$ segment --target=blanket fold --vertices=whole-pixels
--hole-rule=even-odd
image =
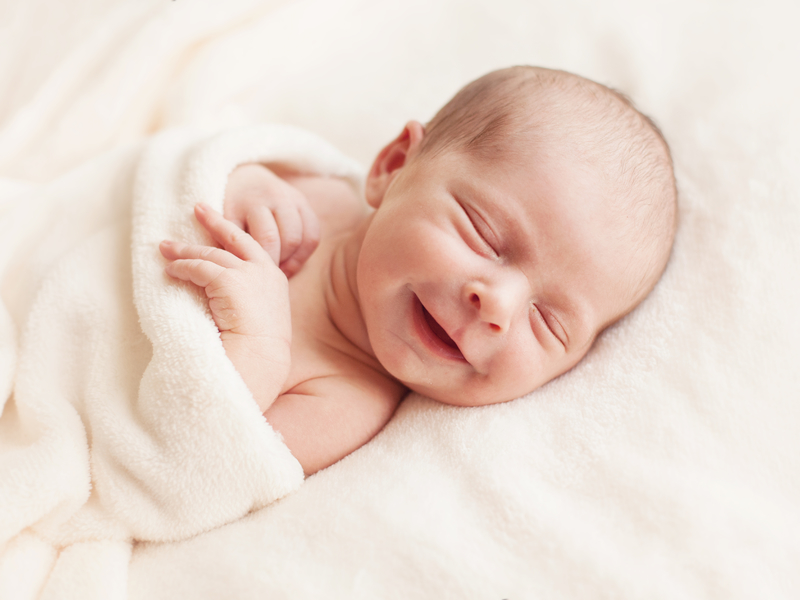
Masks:
[[[166,276],[157,243],[166,238],[208,243],[208,237],[192,216],[193,205],[202,200],[221,211],[227,177],[236,165],[246,162],[284,162],[304,171],[346,177],[358,186],[361,167],[315,136],[287,126],[260,126],[214,134],[185,130],[164,131],[137,152],[119,155],[118,169],[130,169],[129,161],[136,161],[135,185],[107,201],[131,204],[127,215],[93,233],[58,260],[43,278],[22,333],[12,391],[0,420],[0,591],[16,589],[15,574],[2,566],[38,560],[40,579],[23,585],[47,597],[86,597],[90,588],[97,597],[124,597],[125,566],[132,541],[176,541],[222,525],[279,499],[303,483],[303,470],[276,432],[267,424],[243,381],[227,357],[201,291]],[[54,559],[47,546],[61,550],[51,569],[42,565]],[[111,560],[113,569],[96,566]],[[83,176],[90,187],[91,168]]]

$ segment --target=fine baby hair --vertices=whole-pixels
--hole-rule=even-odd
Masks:
[[[420,155],[430,155],[458,148],[489,160],[519,160],[509,149],[557,140],[558,144],[547,144],[547,152],[571,153],[592,169],[600,169],[608,186],[607,193],[614,198],[607,207],[619,215],[620,238],[635,239],[635,246],[629,263],[621,266],[635,283],[630,289],[630,309],[634,308],[652,289],[666,266],[677,226],[677,195],[671,153],[662,133],[651,119],[639,111],[628,97],[618,91],[569,72],[531,66],[515,66],[488,73],[463,87],[427,124]]]

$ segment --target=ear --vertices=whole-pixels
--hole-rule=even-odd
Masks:
[[[405,126],[400,135],[379,152],[367,176],[365,191],[367,201],[374,209],[379,206],[391,182],[398,173],[419,150],[425,131],[423,126],[418,121],[409,121]]]

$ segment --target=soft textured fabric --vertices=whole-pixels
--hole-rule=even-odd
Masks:
[[[193,244],[212,242],[192,216],[193,206],[202,200],[221,211],[228,173],[242,162],[284,162],[299,169],[358,180],[360,167],[314,136],[287,126],[262,126],[223,132],[215,136],[182,130],[164,132],[137,149],[96,160],[67,182],[62,178],[17,200],[22,205],[32,205],[63,190],[121,208],[118,219],[59,249],[44,241],[53,263],[44,271],[22,329],[13,380],[0,423],[3,439],[0,448],[0,588],[8,598],[17,586],[37,587],[37,581],[22,580],[18,572],[34,572],[44,598],[125,598],[131,542],[181,540],[231,522],[294,491],[304,481],[303,469],[262,416],[249,390],[227,357],[202,291],[167,277],[157,244],[164,239],[181,239]],[[102,170],[125,181],[114,190],[96,188]],[[28,253],[19,253],[24,264],[37,238],[27,238]],[[84,212],[77,197],[68,210]],[[53,229],[62,223],[47,219]]]
[[[156,132],[178,126],[213,130],[262,122],[290,123],[315,132],[366,165],[411,117],[425,122],[461,85],[493,68],[522,63],[570,70],[622,90],[659,124],[674,153],[680,198],[680,228],[671,260],[663,279],[643,305],[603,335],[579,367],[527,397],[502,405],[477,409],[449,408],[412,395],[374,441],[304,482],[297,491],[232,523],[177,542],[82,542],[59,554],[36,534],[24,531],[7,544],[0,572],[20,593],[0,592],[2,598],[35,597],[48,572],[54,583],[76,577],[75,563],[118,583],[115,593],[137,600],[188,598],[368,598],[731,599],[800,597],[800,283],[800,139],[798,58],[800,6],[791,0],[744,2],[721,0],[566,0],[554,3],[537,0],[174,0],[12,0],[0,6],[0,261],[17,266],[22,255],[47,240],[53,250],[26,257],[26,271],[7,267],[2,272],[2,299],[9,312],[0,325],[0,381],[10,385],[22,327],[39,275],[59,256],[55,248],[84,241],[97,223],[117,223],[128,208],[103,204],[102,198],[132,184],[135,171],[111,168]],[[35,203],[17,201],[38,186],[49,191]],[[125,587],[113,575],[128,564]],[[95,192],[80,191],[86,174]],[[29,555],[36,569],[20,568]]]

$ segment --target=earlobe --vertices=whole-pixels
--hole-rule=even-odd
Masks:
[[[365,189],[367,202],[375,209],[379,206],[391,182],[403,166],[419,151],[425,132],[423,125],[416,121],[410,121],[405,126],[399,136],[382,149],[376,158],[368,174]]]

